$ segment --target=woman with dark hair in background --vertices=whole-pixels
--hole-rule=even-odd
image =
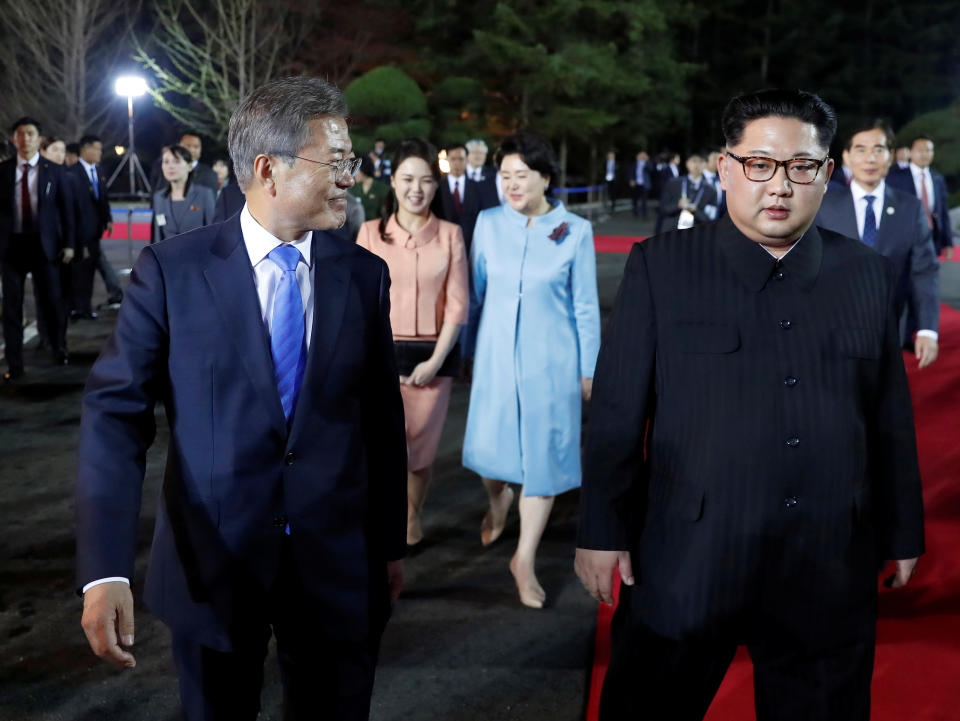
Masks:
[[[437,218],[431,210],[440,180],[437,150],[423,139],[402,141],[393,159],[389,190],[381,209],[379,220],[369,220],[361,226],[357,243],[386,260],[390,274],[390,319],[394,337],[405,417],[408,449],[408,508],[407,543],[414,546],[422,540],[421,513],[449,403],[453,376],[459,372],[459,354],[453,351],[462,325],[467,321],[469,299],[467,262],[461,228],[457,225]]]
[[[168,183],[167,187],[154,193],[153,200],[153,212],[154,240],[160,241],[212,223],[214,217],[216,198],[212,188],[189,182],[192,160],[190,152],[182,146],[172,145],[162,149],[162,173]]]
[[[554,151],[546,140],[534,134],[521,134],[505,139],[496,155],[506,203],[480,213],[474,231],[471,253],[474,301],[480,312],[472,385],[463,452],[463,465],[481,475],[491,505],[480,530],[484,546],[501,536],[514,495],[508,483],[521,484],[519,544],[510,564],[523,605],[542,608],[546,596],[535,575],[535,556],[556,495],[581,485],[580,449],[581,399],[589,400],[600,338],[600,324],[592,225],[546,195],[557,173]]]
[[[363,156],[359,170],[356,177],[356,182],[348,192],[359,199],[362,203],[366,221],[378,218],[382,204],[389,190],[386,184],[376,181],[374,162],[367,156]]]

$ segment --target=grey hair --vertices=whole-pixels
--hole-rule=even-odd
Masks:
[[[489,151],[487,144],[481,139],[473,139],[466,142],[465,147],[468,152],[469,152],[475,148],[482,148],[485,152]]]
[[[309,122],[319,117],[331,117],[346,118],[348,109],[341,91],[331,83],[317,77],[278,77],[253,90],[241,101],[231,117],[229,125],[228,145],[239,187],[246,192],[252,182],[254,159],[262,153],[286,158],[291,166],[295,157],[310,140]]]

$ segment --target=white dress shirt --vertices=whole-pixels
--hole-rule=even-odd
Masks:
[[[16,167],[14,189],[14,206],[15,210],[14,233],[22,233],[21,195],[22,191],[21,187],[24,163],[29,164],[28,175],[28,184],[33,221],[36,225],[38,213],[38,191],[39,175],[38,164],[40,155],[38,151],[30,160],[24,160],[20,155],[16,156]]]
[[[272,328],[273,307],[277,288],[282,272],[279,266],[266,256],[283,242],[271,234],[254,219],[245,204],[240,216],[241,231],[246,250],[250,259],[263,320],[269,333]],[[297,266],[296,275],[305,311],[305,342],[309,349],[312,333],[314,298],[312,282],[312,257],[311,252],[312,232],[308,231],[300,238],[292,243],[300,252],[303,260]],[[84,594],[92,587],[109,582],[123,582],[129,585],[129,579],[124,577],[111,577],[95,580],[85,585],[82,590]]]
[[[465,175],[455,177],[451,174],[448,174],[447,177],[450,191],[453,196],[455,189],[458,189],[461,202],[465,199],[465,191],[467,176]]]
[[[466,173],[467,177],[478,182],[482,181],[483,177],[483,171],[481,167],[474,167],[468,164],[467,163]]]
[[[933,182],[929,167],[921,168],[911,161],[909,166],[914,182],[916,196],[923,202],[923,184],[921,178],[925,179],[927,194],[927,201],[930,213],[933,214],[936,206]]]

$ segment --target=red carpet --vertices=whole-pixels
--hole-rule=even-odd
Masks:
[[[629,253],[634,243],[644,240],[646,237],[634,236],[610,236],[598,235],[594,237],[595,247],[597,253]]]
[[[873,721],[954,721],[960,717],[960,443],[956,442],[960,433],[960,312],[941,306],[941,355],[932,367],[917,372],[915,357],[904,355],[914,403],[921,470],[924,484],[927,553],[920,559],[916,576],[907,588],[894,591],[881,587],[876,664],[873,685]],[[745,649],[740,649],[706,717],[706,721],[755,721],[753,706],[752,669]],[[589,693],[587,721],[596,721],[601,684],[609,661],[609,626],[613,609],[600,606],[594,665]]]

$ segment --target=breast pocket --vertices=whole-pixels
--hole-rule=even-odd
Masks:
[[[736,351],[741,347],[739,330],[736,326],[724,324],[679,323],[669,330],[668,344],[678,352],[686,354],[728,354]]]
[[[867,328],[843,328],[834,330],[830,337],[829,351],[842,357],[871,360],[878,360],[881,356],[882,345],[880,335],[877,331]]]

